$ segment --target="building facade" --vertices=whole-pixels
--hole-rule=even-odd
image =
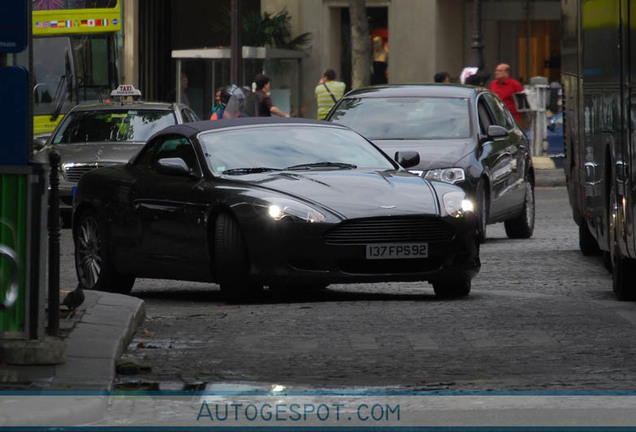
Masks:
[[[481,36],[482,54],[485,72],[491,73],[499,61],[512,65],[512,75],[524,83],[534,76],[545,76],[551,81],[558,81],[560,76],[560,0],[366,0],[371,36],[380,35],[388,52],[386,59],[386,78],[389,83],[430,82],[436,72],[447,70],[456,81],[463,67],[470,66],[475,53],[476,35]],[[209,1],[201,0],[124,0],[124,46],[122,60],[123,81],[138,84],[149,98],[159,99],[175,82],[174,62],[170,57],[171,50],[213,47],[223,44],[215,30],[228,16],[230,0]],[[334,68],[340,80],[350,84],[350,32],[347,0],[241,0],[242,13],[265,12],[274,14],[286,9],[291,18],[292,36],[307,32],[312,33],[311,48],[302,62],[300,76],[301,104],[307,117],[315,116],[314,87],[325,68]],[[207,78],[189,74],[192,92]],[[476,15],[477,5],[481,15]],[[478,24],[480,32],[474,31]]]

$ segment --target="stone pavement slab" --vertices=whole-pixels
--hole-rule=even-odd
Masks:
[[[78,308],[76,316],[60,320],[60,335],[66,350],[64,363],[56,365],[14,365],[0,364],[0,427],[71,425],[80,425],[94,422],[102,418],[107,407],[107,398],[98,395],[111,390],[115,376],[115,363],[129,343],[137,328],[145,319],[145,307],[143,301],[137,298],[118,294],[86,290],[84,303]]]

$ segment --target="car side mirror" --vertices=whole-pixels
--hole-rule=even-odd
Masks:
[[[40,135],[34,136],[33,141],[33,149],[34,151],[38,151],[42,149],[46,144],[50,135],[46,134],[47,135]]]
[[[420,154],[416,151],[397,151],[394,156],[394,160],[403,167],[406,168],[414,167],[420,163]]]
[[[487,133],[488,137],[493,140],[500,139],[508,137],[509,133],[504,127],[497,125],[490,125],[488,128]]]
[[[183,159],[179,158],[161,158],[156,162],[155,167],[156,171],[161,174],[177,176],[188,176],[191,174],[191,170]]]

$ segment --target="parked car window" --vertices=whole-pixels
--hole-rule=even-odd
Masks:
[[[194,112],[189,109],[185,108],[183,108],[181,113],[184,121],[184,123],[199,121],[199,119]]]
[[[377,98],[352,98],[344,100],[330,119],[330,121],[346,125],[370,139],[427,139],[466,138],[471,135],[469,104],[467,98],[447,97],[399,97]]]
[[[171,111],[161,110],[119,110],[115,111],[97,110],[95,111],[79,111],[70,113],[65,119],[64,124],[57,132],[53,140],[53,144],[71,144],[91,142],[144,142],[154,133],[170,125],[176,124],[176,117]]]
[[[485,94],[484,96],[493,114],[494,119],[496,124],[501,126],[509,130],[514,127],[514,123],[505,106],[501,100],[489,94]]]

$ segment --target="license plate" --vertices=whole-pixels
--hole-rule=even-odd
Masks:
[[[379,244],[370,244],[366,245],[366,259],[403,259],[424,258],[428,258],[428,243],[415,243],[411,244],[405,243],[396,243],[392,244],[384,243]]]

